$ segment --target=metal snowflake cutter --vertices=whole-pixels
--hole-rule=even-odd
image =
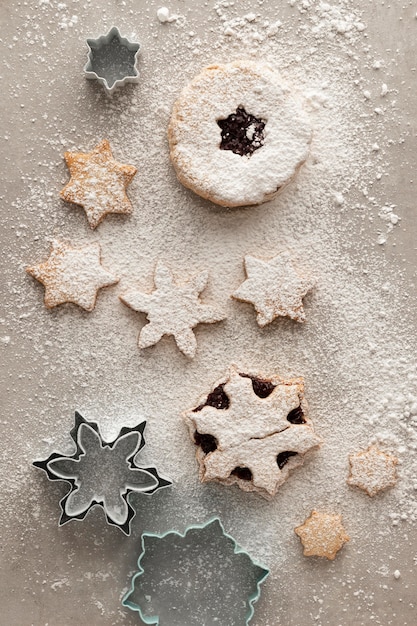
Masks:
[[[95,79],[103,85],[108,95],[112,95],[117,88],[129,83],[135,83],[139,81],[139,73],[136,67],[137,58],[140,48],[140,44],[136,42],[130,42],[127,38],[122,37],[117,27],[112,27],[107,34],[101,36],[96,39],[91,38],[87,39],[87,44],[89,48],[88,61],[84,68],[84,71],[87,79]]]
[[[72,486],[60,503],[62,514],[59,522],[60,526],[72,520],[83,520],[91,508],[98,504],[103,508],[108,524],[118,526],[126,535],[130,535],[130,523],[136,513],[129,500],[129,495],[133,492],[149,495],[163,487],[169,486],[172,482],[161,477],[155,468],[142,468],[136,465],[136,458],[145,444],[143,434],[146,424],[146,420],[132,428],[123,427],[115,440],[110,443],[104,443],[97,424],[86,420],[79,413],[75,411],[75,424],[70,434],[76,446],[76,453],[68,456],[53,452],[45,461],[35,461],[33,465],[45,471],[50,480],[64,480]]]
[[[254,613],[253,605],[260,596],[260,586],[269,574],[268,570],[255,562],[225,531],[219,519],[215,518],[205,524],[189,526],[183,534],[173,531],[160,535],[144,533],[141,539],[141,553],[138,560],[139,571],[133,577],[130,590],[121,601],[123,605],[138,612],[143,623],[164,626],[215,626],[222,624],[229,626],[239,626],[248,625]]]

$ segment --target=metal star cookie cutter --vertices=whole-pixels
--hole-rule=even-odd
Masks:
[[[140,48],[140,44],[136,42],[130,42],[127,38],[122,37],[117,27],[113,26],[106,35],[102,35],[96,39],[91,38],[87,39],[87,44],[90,49],[88,55],[88,60],[84,70],[87,79],[98,80],[104,87],[107,94],[111,96],[116,89],[128,83],[135,83],[139,81],[139,73],[136,67],[137,58]]]
[[[269,570],[254,562],[247,552],[240,548],[232,537],[226,533],[219,519],[215,517],[205,524],[189,526],[183,534],[175,531],[169,531],[161,535],[144,533],[141,538],[141,553],[138,560],[138,571],[133,577],[130,589],[121,602],[124,606],[138,612],[144,624],[156,624],[174,626],[214,626],[221,623],[230,626],[248,625],[254,613],[253,605],[259,598],[261,591],[260,586],[269,574]]]
[[[109,443],[103,441],[97,424],[84,419],[80,413],[75,412],[75,425],[69,433],[76,446],[76,452],[72,455],[65,455],[54,452],[46,460],[33,462],[34,466],[44,470],[51,481],[64,480],[70,484],[71,488],[60,502],[62,514],[58,524],[61,526],[72,520],[83,520],[90,509],[97,505],[103,508],[108,524],[119,527],[126,535],[130,535],[130,524],[136,513],[129,500],[130,493],[134,492],[150,495],[159,489],[171,485],[171,481],[161,477],[155,468],[142,468],[136,465],[136,458],[145,444],[143,434],[146,424],[146,420],[132,428],[123,427],[114,441]]]

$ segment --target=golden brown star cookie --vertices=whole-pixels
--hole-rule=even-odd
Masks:
[[[300,538],[304,548],[304,556],[317,556],[326,558],[330,560],[334,560],[337,553],[349,539],[343,526],[341,515],[335,514],[321,513],[313,510],[310,517],[300,526],[295,528],[295,532]]]
[[[65,152],[64,158],[71,174],[71,178],[67,185],[60,191],[61,198],[68,202],[78,204],[84,208],[90,227],[95,228],[109,214],[131,214],[132,206],[126,194],[126,188],[131,182],[137,170],[134,166],[121,164],[113,158],[109,142],[103,139],[90,153],[79,153]]]

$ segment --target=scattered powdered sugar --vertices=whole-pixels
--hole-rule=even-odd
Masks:
[[[383,244],[387,242],[387,237],[394,227],[398,225],[400,221],[400,217],[393,211],[396,209],[396,205],[384,205],[378,213],[378,217],[386,223],[386,232],[379,235],[377,240],[379,244]]]
[[[68,432],[76,409],[100,425],[104,437],[111,441],[121,428],[148,419],[144,456],[174,481],[173,488],[137,504],[138,514],[132,523],[133,538],[145,530],[162,532],[220,515],[226,528],[254,557],[272,569],[256,609],[253,626],[275,626],[278,615],[282,623],[331,626],[407,623],[399,615],[415,602],[413,543],[417,518],[417,383],[414,270],[395,247],[413,226],[406,210],[412,155],[408,150],[410,104],[401,87],[401,40],[390,46],[382,40],[372,8],[351,0],[295,0],[277,5],[269,2],[210,2],[202,9],[174,3],[168,15],[180,8],[185,20],[160,25],[155,6],[144,4],[140,12],[129,3],[40,1],[37,6],[10,5],[10,38],[5,40],[4,78],[9,120],[2,137],[5,158],[3,232],[8,245],[4,252],[1,346],[5,354],[2,471],[5,477],[0,510],[6,559],[13,564],[7,585],[22,596],[42,598],[44,613],[35,602],[22,602],[20,623],[45,623],[45,616],[71,614],[74,597],[82,599],[83,620],[111,625],[130,623],[119,607],[119,593],[137,562],[134,541],[124,545],[94,512],[81,524],[71,523],[58,532],[59,500],[63,492],[30,469],[30,463],[55,451],[72,452]],[[314,130],[309,157],[294,179],[273,202],[257,207],[229,211],[217,208],[180,186],[170,163],[166,133],[173,105],[184,86],[206,66],[241,59],[266,62],[277,68],[303,106]],[[325,443],[292,474],[271,502],[223,485],[199,485],[194,449],[180,417],[234,361],[242,370],[287,378],[303,376],[314,430]],[[199,351],[192,363],[180,354],[169,336],[145,351],[137,349],[138,315],[122,305],[116,296],[133,287],[150,294],[156,259],[160,259],[185,281],[206,267],[212,277],[204,297],[228,313],[225,323],[196,328]],[[103,266],[122,278],[119,285],[102,292],[91,314],[66,305],[48,312],[42,304],[42,293],[23,269],[47,256],[51,239],[101,243]],[[63,157],[65,151],[88,152],[106,137],[121,163],[133,163],[139,170],[128,190],[134,213],[130,216],[110,216],[92,233],[81,210],[61,202],[58,192],[69,179]],[[244,279],[243,257],[271,258],[284,249],[316,284],[305,298],[306,324],[280,319],[260,330],[251,309],[229,299]],[[142,43],[140,85],[130,85],[110,99],[80,74],[87,54],[85,38],[106,32],[116,22],[123,34]],[[327,567],[304,558],[294,531],[314,510],[342,515],[350,541]],[[372,499],[347,485],[348,456],[373,444],[399,457],[397,485]],[[98,572],[108,575],[87,580],[84,572]],[[294,579],[303,591],[303,603],[294,592]],[[386,7],[386,20],[403,10]]]
[[[168,8],[166,7],[160,7],[157,11],[157,17],[160,22],[163,23],[170,21],[170,12]]]

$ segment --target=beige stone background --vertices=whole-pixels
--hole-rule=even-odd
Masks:
[[[393,445],[402,453],[402,483],[374,501],[346,487],[347,453],[364,445],[377,430],[367,421],[369,410],[388,398],[398,407],[396,392],[412,369],[415,341],[417,218],[415,195],[417,91],[416,87],[416,3],[379,0],[341,3],[362,13],[366,34],[356,49],[358,76],[374,95],[383,79],[389,84],[391,101],[380,128],[372,123],[362,141],[371,146],[373,133],[383,138],[383,176],[375,193],[381,203],[393,203],[401,220],[382,247],[376,243],[379,234],[378,210],[363,196],[361,182],[347,190],[344,211],[311,200],[311,213],[305,216],[302,173],[296,203],[290,191],[266,206],[232,213],[215,208],[180,187],[169,163],[165,132],[170,109],[182,85],[204,65],[230,54],[217,43],[219,22],[212,1],[175,0],[168,7],[186,18],[186,24],[160,25],[156,18],[158,3],[135,0],[2,1],[0,5],[1,35],[0,96],[2,297],[1,302],[1,511],[0,625],[15,626],[140,625],[140,618],[120,605],[136,565],[141,531],[179,530],[219,514],[227,530],[253,557],[271,568],[250,626],[410,626],[417,623],[416,595],[417,521],[413,519],[415,452],[403,442],[395,415],[392,421]],[[193,450],[180,416],[224,373],[232,361],[256,371],[305,376],[312,418],[326,445],[292,476],[271,504],[235,489],[198,483]],[[150,290],[155,259],[162,258],[179,274],[209,268],[212,279],[203,299],[225,306],[228,322],[197,329],[198,353],[194,362],[181,357],[168,337],[154,348],[140,353],[135,338],[146,318],[130,311],[117,301],[118,286],[102,293],[93,314],[85,314],[74,307],[47,312],[42,305],[42,288],[26,275],[23,267],[47,256],[53,235],[74,241],[100,240],[105,262],[123,276],[121,287],[134,282]],[[107,525],[98,507],[83,521],[58,528],[59,501],[66,491],[64,483],[50,483],[30,463],[56,450],[71,453],[69,438],[75,408],[99,426],[110,441],[122,426],[148,419],[143,464],[154,464],[174,481],[173,489],[160,491],[150,499],[133,500],[138,510],[129,538]],[[301,261],[314,267],[318,288],[307,300],[309,323],[302,329],[284,321],[260,332],[251,307],[230,302],[228,295],[242,282],[243,254],[272,256],[277,246],[292,246]],[[110,138],[116,158],[139,168],[129,193],[136,210],[131,219],[109,218],[92,233],[82,212],[61,202],[58,193],[68,178],[62,155],[66,149],[88,150],[104,137]],[[98,86],[84,80],[85,38],[105,33],[112,24],[142,43],[141,82],[109,102]],[[333,563],[304,558],[293,530],[315,507],[342,512],[351,540]],[[253,11],[295,27],[307,18],[297,3],[245,0],[229,8],[238,15]],[[197,55],[186,44],[189,30],[203,38]],[[372,58],[384,59],[383,78],[372,67]],[[371,220],[352,207],[367,201]],[[386,283],[390,285],[382,317],[379,307]],[[416,396],[416,379],[410,376],[408,394]],[[389,431],[389,405],[384,414],[384,432]],[[370,283],[357,268],[370,268]],[[365,349],[368,340],[376,345],[375,352]],[[406,515],[394,524],[396,512]],[[350,298],[357,307],[349,314]]]

